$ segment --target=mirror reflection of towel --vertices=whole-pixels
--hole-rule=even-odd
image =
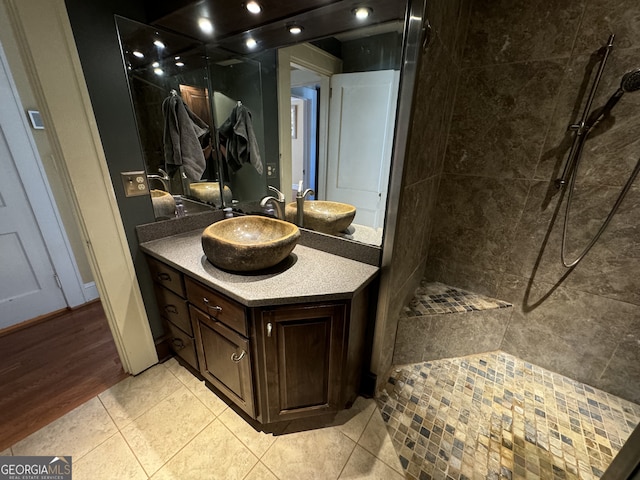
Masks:
[[[184,172],[190,180],[199,180],[206,168],[205,158],[201,142],[206,136],[209,131],[208,125],[191,111],[179,95],[171,95],[163,101],[162,108],[164,116],[164,149],[165,163],[168,171],[174,171],[176,167],[183,166]]]
[[[252,119],[251,112],[243,105],[239,103],[232,111],[229,117],[222,125],[217,132],[226,139],[226,160],[228,165],[234,172],[238,170],[246,163],[251,163],[259,174],[263,174],[263,167],[255,134],[252,123]]]

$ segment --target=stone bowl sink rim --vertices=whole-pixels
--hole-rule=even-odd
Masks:
[[[304,211],[309,210],[314,213],[325,214],[329,215],[333,214],[348,215],[356,212],[356,207],[350,204],[340,202],[325,200],[305,200],[304,205]],[[291,207],[297,210],[297,204],[295,201],[287,204],[287,207]]]
[[[247,215],[221,220],[210,225],[202,232],[202,243],[205,254],[211,263],[226,270],[237,271],[252,271],[265,269],[278,264],[289,255],[297,243],[300,236],[300,232],[297,226],[289,222],[259,215]],[[278,236],[267,236],[261,239],[259,229],[264,226],[273,229],[268,233],[279,232]],[[216,248],[209,250],[205,243],[217,243]]]
[[[324,200],[305,200],[304,205],[304,227],[323,233],[333,235],[337,235],[349,227],[353,221],[356,213],[356,207],[350,204],[339,202]],[[285,207],[285,217],[290,221],[295,222],[296,218],[297,206],[296,202],[290,202]]]

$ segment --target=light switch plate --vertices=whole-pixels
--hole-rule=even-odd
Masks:
[[[145,171],[128,171],[126,172],[121,172],[121,177],[126,197],[149,195],[149,189]]]

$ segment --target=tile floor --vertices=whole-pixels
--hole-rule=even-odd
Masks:
[[[386,386],[376,399],[408,479],[430,480],[531,479],[553,480],[596,479],[600,477],[640,419],[640,406],[523,361],[500,351],[476,355],[393,367]]]
[[[249,480],[268,479],[364,479],[403,480],[403,470],[375,401],[359,398],[351,409],[340,413],[334,418],[291,422],[280,435],[257,432],[205,386],[173,359],[136,376],[128,378],[13,446],[0,455],[72,455],[74,480],[131,479],[245,479]],[[309,430],[321,425],[325,428]]]

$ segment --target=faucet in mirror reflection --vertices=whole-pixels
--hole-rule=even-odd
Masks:
[[[272,186],[268,186],[268,189],[275,193],[275,197],[271,195],[265,197],[260,201],[260,205],[263,209],[264,213],[276,216],[276,218],[284,220],[285,218],[284,212],[285,204],[285,195],[276,188]]]

